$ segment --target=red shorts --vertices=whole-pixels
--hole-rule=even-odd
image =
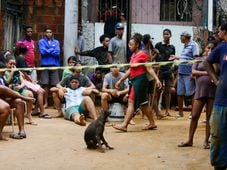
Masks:
[[[132,86],[130,91],[129,98],[130,100],[134,101],[135,99],[134,87]]]

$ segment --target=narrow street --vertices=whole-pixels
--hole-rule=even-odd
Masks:
[[[106,127],[104,135],[110,146],[114,146],[115,150],[106,150],[105,154],[97,151],[87,149],[83,139],[83,134],[86,127],[81,127],[73,123],[62,118],[52,119],[48,120],[35,117],[34,119],[38,126],[30,125],[26,125],[27,139],[21,140],[17,140],[9,139],[9,141],[0,141],[0,158],[1,162],[0,167],[1,170],[72,170],[78,169],[85,170],[117,169],[132,170],[162,169],[181,170],[191,170],[212,169],[209,159],[209,150],[203,149],[203,142],[205,126],[202,122],[204,114],[202,114],[194,140],[194,146],[187,148],[178,148],[177,144],[187,139],[189,122],[187,113],[184,119],[177,120],[173,117],[168,117],[162,120],[157,120],[158,130],[143,131],[141,130],[146,124],[147,120],[142,120],[140,115],[137,115],[135,119],[136,125],[130,125],[127,133],[118,132],[111,127]],[[6,136],[11,132],[11,126],[6,126],[3,131],[3,135]],[[53,115],[54,109],[47,109],[47,112]]]

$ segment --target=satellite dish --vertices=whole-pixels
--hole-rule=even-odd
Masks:
[[[220,6],[224,12],[227,12],[227,1],[225,0],[220,0]]]

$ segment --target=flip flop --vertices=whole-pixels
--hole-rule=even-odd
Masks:
[[[192,144],[181,142],[183,143],[181,143],[176,146],[181,147],[192,147]]]
[[[36,125],[37,127],[38,124],[34,122],[26,122],[26,124],[31,125]]]
[[[32,112],[31,115],[33,116],[37,116],[41,114],[40,112]]]
[[[120,126],[115,124],[114,126],[113,124],[113,128],[114,128],[123,132],[127,132],[127,128],[120,127]]]
[[[204,144],[203,147],[205,149],[210,149],[210,145],[208,144]]]
[[[52,119],[52,117],[48,114],[41,114],[40,113],[39,118],[48,119]]]
[[[144,128],[141,130],[153,130],[157,129],[157,126],[155,125],[149,125]]]

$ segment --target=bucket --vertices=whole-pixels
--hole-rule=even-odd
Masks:
[[[119,103],[113,103],[109,105],[109,110],[111,113],[109,117],[108,116],[108,121],[122,121],[124,120],[124,116],[125,106],[123,104]]]

